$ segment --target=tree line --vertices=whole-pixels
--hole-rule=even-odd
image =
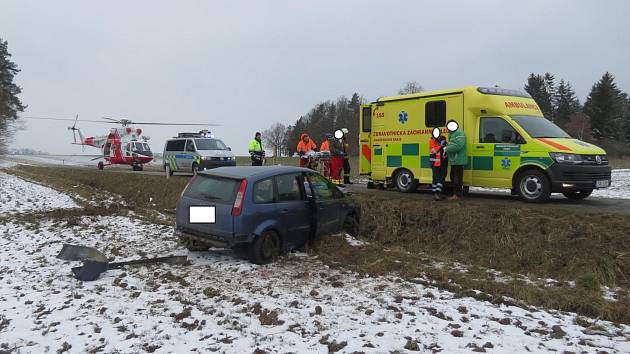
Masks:
[[[530,73],[524,88],[538,104],[545,117],[559,126],[572,136],[601,146],[610,154],[617,155],[630,155],[630,99],[626,93],[619,89],[612,74],[607,71],[592,87],[584,104],[580,103],[570,82],[563,79],[556,83],[555,77],[552,73],[538,74]]]
[[[354,93],[348,98],[345,96],[341,96],[334,100],[330,100],[319,103],[312,107],[309,112],[304,115],[299,117],[294,123],[288,126],[277,122],[262,133],[264,141],[268,149],[276,156],[291,156],[296,152],[298,143],[301,135],[305,133],[309,135],[319,146],[324,139],[327,133],[333,133],[337,129],[346,128],[349,130],[348,141],[353,142],[359,140],[359,111],[361,103],[365,101],[358,93]],[[356,147],[350,144],[350,155],[356,155],[357,151]]]

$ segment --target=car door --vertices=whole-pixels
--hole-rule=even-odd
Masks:
[[[340,207],[343,200],[343,193],[327,179],[319,174],[315,173],[307,173],[307,177],[311,190],[311,195],[314,211],[314,222],[316,229],[316,236],[321,236],[331,234],[339,231],[341,227],[342,221],[340,220],[342,208]]]
[[[310,202],[306,200],[301,174],[300,172],[275,176],[276,192],[276,208],[279,224],[282,229],[281,232],[284,236],[285,245],[289,248],[295,248],[300,246],[308,240],[311,227],[312,215]]]
[[[521,144],[525,141],[512,126],[505,120],[499,117],[480,117],[478,133],[474,138],[472,153],[473,185],[479,186],[498,187],[511,187],[511,179],[514,172],[520,165]]]

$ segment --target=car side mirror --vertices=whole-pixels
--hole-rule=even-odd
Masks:
[[[231,147],[227,147],[227,150],[230,151],[232,150]]]

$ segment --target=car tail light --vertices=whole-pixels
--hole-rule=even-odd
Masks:
[[[237,216],[241,215],[244,199],[245,192],[247,187],[247,180],[243,179],[241,182],[238,193],[237,194],[234,203],[232,211],[232,216]]]
[[[190,179],[190,180],[180,194],[180,195],[177,201],[177,205],[180,202],[184,194],[189,187],[197,177],[197,174]]]

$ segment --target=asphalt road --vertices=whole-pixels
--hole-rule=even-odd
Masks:
[[[468,200],[475,203],[489,203],[497,207],[506,207],[513,208],[524,207],[551,208],[561,208],[571,212],[588,213],[603,213],[630,214],[630,199],[618,199],[590,197],[584,200],[577,201],[568,199],[558,194],[553,195],[549,202],[541,204],[532,204],[521,201],[518,197],[509,195],[509,193],[497,191],[471,191],[460,203],[464,203]],[[366,185],[360,183],[346,186],[352,193],[371,194],[386,196],[390,198],[413,198],[431,200],[433,195],[427,190],[420,189],[414,193],[402,193],[392,190],[367,189]],[[164,176],[164,172],[160,172],[155,170],[139,171],[132,171],[131,168],[117,166],[113,168],[106,168],[102,173],[128,173],[160,176]],[[65,166],[42,163],[36,163],[29,161],[25,163],[33,165],[39,165],[51,167],[77,169],[95,171],[93,167],[72,166],[66,165]],[[192,174],[175,174],[172,178],[189,178]],[[444,200],[439,203],[451,203],[450,201]]]

